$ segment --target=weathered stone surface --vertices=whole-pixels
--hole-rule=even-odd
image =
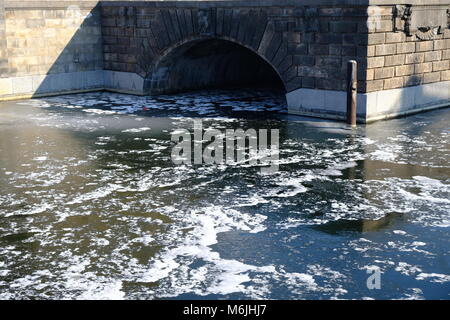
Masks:
[[[394,76],[395,72],[395,68],[393,67],[384,67],[386,68],[381,68],[375,69],[375,73],[374,78],[375,80],[382,79],[391,78]]]
[[[398,43],[397,46],[397,54],[408,53],[414,53],[416,50],[416,44],[413,42],[408,42],[406,43]]]
[[[5,18],[4,1],[2,0],[0,2],[0,78],[7,77],[8,75],[8,63],[7,44],[6,37]],[[6,94],[10,91],[6,84],[8,82],[0,83],[0,94]]]
[[[437,61],[433,62],[433,72],[440,71],[445,71],[450,69],[450,60],[446,60],[442,61]]]
[[[423,53],[415,53],[411,54],[407,54],[406,57],[405,62],[406,64],[419,63],[423,63],[425,60],[425,54]]]
[[[382,45],[377,45],[375,50],[375,54],[376,56],[395,55],[397,52],[397,48],[396,44],[384,44]]]
[[[415,74],[419,74],[431,72],[433,71],[433,65],[430,61],[430,63],[422,63],[414,65],[415,70],[414,72]]]
[[[399,77],[404,76],[406,76],[414,74],[415,70],[414,65],[405,65],[401,66],[397,66],[395,69],[395,76]]]
[[[404,79],[401,77],[396,77],[398,78],[394,78],[386,79],[384,80],[384,84],[383,89],[386,90],[403,87],[404,83]]]
[[[383,67],[385,62],[385,58],[383,57],[372,57],[367,59],[368,63],[368,68],[370,69],[374,68],[378,68]]]
[[[433,73],[428,73],[424,74],[424,83],[428,83],[439,82],[440,80],[441,73],[439,72],[431,72]]]
[[[388,67],[391,66],[399,66],[405,64],[405,55],[393,55],[389,56],[386,56],[384,65]]]
[[[432,51],[430,52],[426,52],[425,55],[425,62],[436,61],[437,61],[441,60],[442,56],[442,51]]]
[[[14,10],[7,8],[5,25],[8,60],[8,77],[24,77],[30,75],[37,75],[94,70],[103,69],[103,56],[100,17],[100,11],[96,9],[79,9],[71,7],[64,9],[44,9]],[[118,37],[114,35],[118,30],[110,28],[105,32],[110,35],[105,37],[105,42],[111,44],[117,43]],[[31,87],[23,80],[18,80],[13,85],[17,93],[21,90],[28,92]]]

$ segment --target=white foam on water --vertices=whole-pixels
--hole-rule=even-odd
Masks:
[[[44,204],[34,205],[32,209],[24,210],[16,210],[12,212],[7,213],[3,216],[7,217],[25,215],[25,216],[30,215],[34,215],[42,213],[53,209],[55,206],[51,204],[46,203],[42,203]]]
[[[58,171],[59,162],[52,168],[42,168],[56,161],[51,153],[48,159],[20,168],[8,177],[29,196],[51,203],[50,212],[34,217],[20,217],[10,224],[18,234],[21,225],[15,221],[23,218],[30,225],[42,218],[48,228],[24,241],[39,241],[40,246],[55,246],[57,254],[67,247],[67,251],[81,254],[78,260],[60,254],[49,266],[49,273],[34,273],[11,284],[0,281],[0,285],[15,294],[1,293],[0,297],[16,298],[25,292],[30,296],[49,298],[38,292],[45,289],[70,299],[121,299],[126,297],[123,282],[134,282],[138,288],[141,281],[156,282],[154,286],[143,286],[136,292],[127,292],[131,297],[150,298],[175,297],[180,294],[191,293],[199,296],[236,294],[246,298],[276,298],[285,287],[285,298],[327,297],[331,299],[354,295],[351,281],[343,270],[353,270],[367,263],[378,264],[416,280],[439,283],[449,277],[440,270],[422,270],[436,256],[431,239],[422,239],[413,229],[398,230],[382,229],[388,238],[381,241],[361,238],[331,249],[329,261],[323,265],[300,263],[287,267],[282,265],[283,259],[304,261],[300,257],[321,258],[302,246],[306,236],[288,228],[322,224],[341,219],[379,218],[393,212],[402,213],[405,221],[423,226],[449,226],[448,211],[448,180],[437,180],[434,176],[424,177],[422,171],[409,179],[389,178],[364,182],[342,179],[342,170],[356,166],[356,160],[384,158],[396,162],[413,163],[407,156],[408,148],[395,148],[396,143],[410,144],[416,148],[425,148],[426,140],[416,141],[408,134],[402,134],[380,147],[370,138],[359,139],[351,146],[348,139],[333,138],[324,143],[301,137],[283,142],[279,164],[291,164],[295,167],[269,177],[244,176],[244,191],[231,179],[229,166],[205,166],[196,170],[182,166],[175,168],[144,168],[137,173],[124,172],[136,168],[133,160],[143,152],[164,150],[167,146],[162,139],[155,139],[141,149],[120,151],[94,146],[98,152],[88,154],[87,158],[97,167],[85,173],[80,163],[81,178],[88,180],[85,184],[66,184],[45,189],[45,180],[52,180]],[[210,116],[213,109],[207,106],[212,99],[206,95],[198,100],[185,95],[176,101],[154,101],[146,98],[107,94],[89,95],[61,99],[57,107],[86,106],[109,108],[116,114],[142,111],[144,106],[151,111],[171,109],[170,113],[196,112],[196,103],[205,104],[197,110]],[[230,249],[226,239],[249,239],[249,244],[264,238],[266,229],[270,235],[280,236],[286,252],[265,261],[242,255]],[[88,116],[78,111],[78,119],[84,119],[83,130],[109,130],[102,117]],[[179,196],[187,195],[194,181],[197,195],[203,200],[206,192],[216,205],[200,209],[197,200],[185,199],[181,209]],[[203,117],[208,126],[224,129],[228,122],[243,127],[249,122],[238,117],[229,119],[214,115],[218,119]],[[12,244],[0,250],[2,256],[7,255],[20,263],[30,261],[31,255]],[[217,110],[227,104],[236,109],[256,112],[268,107],[258,103],[222,102]],[[25,202],[1,196],[1,201],[12,208],[8,213],[29,213],[30,206],[22,207]],[[396,297],[406,298],[423,297],[423,293],[403,287]],[[111,223],[109,231],[90,232],[101,218],[102,224]],[[55,120],[58,113],[36,118],[42,123]],[[150,217],[154,211],[167,216],[171,223]],[[35,166],[46,174],[19,174]],[[95,221],[87,227],[76,216],[88,216]],[[262,217],[244,211],[271,213],[270,223]],[[52,128],[82,128],[63,121]],[[418,265],[406,259],[415,254],[425,260]],[[175,118],[172,126],[188,124],[187,118]],[[41,107],[55,107],[54,103],[37,102],[31,105]],[[158,253],[147,260],[141,253],[153,250]],[[0,264],[1,272],[13,271],[14,266]],[[81,187],[73,197],[64,188]],[[445,146],[434,143],[433,148],[440,148],[438,153],[445,155]],[[104,145],[117,141],[100,137],[98,141]],[[344,191],[350,200],[343,200],[335,189]],[[363,262],[350,260],[347,254],[360,256]],[[284,207],[299,203],[297,207],[286,214]],[[78,250],[85,243],[89,243],[89,253]],[[217,173],[223,173],[224,186],[218,182]],[[329,192],[330,198],[320,198],[323,191]],[[44,266],[50,256],[43,256],[40,261]],[[392,253],[393,262],[384,256],[385,252]],[[170,161],[166,154],[157,160]],[[317,196],[317,202],[310,203],[312,195]],[[74,220],[53,219],[72,216]],[[404,257],[406,262],[397,262],[398,256]],[[359,148],[366,145],[367,155]],[[340,260],[335,266],[334,253]],[[297,170],[297,165],[310,168]],[[155,225],[162,228],[152,233]],[[39,227],[27,231],[40,232]],[[127,233],[119,228],[126,225]],[[63,114],[76,114],[74,110]],[[111,106],[112,102],[123,106]]]
[[[388,150],[384,150],[380,149],[373,152],[370,155],[372,159],[377,160],[388,162],[392,162],[396,160],[397,158],[397,154],[393,152]]]
[[[286,273],[285,278],[286,276],[287,283],[291,285],[298,286],[301,284],[303,284],[307,286],[311,289],[316,289],[317,285],[315,281],[313,276],[308,274],[292,272],[293,273]]]
[[[127,133],[138,133],[142,132],[149,131],[152,129],[148,127],[142,127],[140,128],[134,128],[130,129],[122,130],[122,132]]]
[[[82,109],[83,112],[95,114],[102,115],[114,115],[119,113],[116,111],[111,110],[93,109]]]
[[[309,180],[315,178],[309,175],[304,175],[306,176],[286,178],[282,177],[279,178],[274,181],[279,187],[271,188],[265,192],[265,197],[274,197],[285,198],[297,196],[299,194],[304,193],[309,190],[301,184],[306,181],[311,181]]]
[[[444,187],[444,188],[446,187],[441,181],[422,176],[413,176],[413,179],[424,185],[428,185],[430,186],[439,188]],[[449,188],[448,186],[447,189]]]
[[[75,298],[78,300],[122,300],[125,298],[125,294],[122,290],[122,281],[116,280],[111,283],[107,283],[102,285],[100,285],[96,282],[91,285],[86,285],[83,289],[83,293]]]
[[[405,293],[404,297],[399,298],[399,300],[425,300],[424,296],[423,295],[423,291],[419,288],[410,288],[412,289],[407,289],[412,292],[409,292]]]
[[[227,209],[219,207],[210,207],[203,210],[195,210],[182,215],[185,225],[188,220],[190,226],[193,230],[188,233],[182,244],[163,253],[151,263],[150,267],[142,277],[140,281],[151,282],[162,281],[167,278],[171,279],[170,289],[163,294],[169,296],[175,296],[181,293],[193,291],[200,295],[215,294],[227,294],[235,292],[245,292],[246,286],[242,284],[251,280],[249,273],[253,272],[260,273],[273,273],[276,269],[272,266],[259,267],[246,264],[236,260],[224,259],[210,247],[217,243],[217,237],[219,233],[235,230],[240,230],[250,232],[260,232],[265,229],[262,224],[266,217],[259,215],[249,215],[233,209]],[[188,265],[197,260],[203,261],[204,265],[195,274],[198,281],[192,281],[191,286],[186,288],[185,276],[180,279],[178,269],[183,265]],[[205,275],[205,267],[208,275],[217,275],[211,278]],[[183,292],[178,291],[180,281]],[[169,276],[174,273],[179,276],[175,278]],[[207,287],[203,287],[206,283],[210,283]],[[184,261],[182,265],[180,261]]]
[[[35,161],[40,161],[38,162],[44,161],[48,159],[48,157],[44,156],[40,156],[42,157],[36,157],[32,159]]]
[[[96,199],[103,198],[109,195],[115,191],[121,189],[119,188],[123,188],[119,185],[115,184],[109,184],[91,192],[85,193],[82,194],[76,197],[72,200],[66,203],[69,204],[77,204],[85,202],[91,200]]]
[[[443,283],[450,282],[450,275],[434,273],[424,273],[422,272],[416,276],[416,280],[427,280],[431,282],[438,283]]]
[[[397,267],[394,270],[408,276],[411,276],[420,272],[422,272],[422,270],[419,266],[411,265],[405,262],[399,262]]]
[[[255,195],[241,199],[238,204],[235,205],[235,207],[252,207],[257,205],[262,204],[270,203],[270,201],[259,195],[255,194]]]

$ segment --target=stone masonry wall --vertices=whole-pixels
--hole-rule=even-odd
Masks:
[[[4,1],[0,0],[0,77],[1,79],[2,75],[6,75],[8,71],[7,49],[6,35],[5,26],[5,18]],[[0,88],[0,90],[0,96],[2,93]]]
[[[102,29],[105,58],[105,69],[123,72],[134,72],[145,78],[150,77],[159,58],[182,43],[196,38],[207,37],[226,39],[250,48],[266,59],[279,73],[285,83],[288,92],[300,88],[311,88],[333,90],[344,90],[347,61],[353,58],[360,61],[360,78],[365,78],[366,50],[367,37],[358,30],[367,24],[367,7],[308,7],[304,6],[286,7],[247,5],[238,8],[219,3],[212,8],[198,4],[189,9],[189,4],[183,4],[183,8],[174,8],[140,3],[135,5],[122,3],[106,3],[102,5]]]
[[[76,89],[83,86],[91,80],[82,78],[81,72],[103,70],[103,58],[99,9],[94,7],[80,7],[76,5],[63,6],[55,7],[32,8],[20,7],[5,7],[4,31],[0,27],[0,33],[4,32],[4,36],[0,40],[6,42],[6,50],[0,51],[7,55],[7,64],[1,73],[3,94],[21,94],[51,92],[58,88],[62,91]],[[58,74],[78,74],[72,79],[53,76]]]
[[[6,39],[8,44],[9,76],[19,76],[66,72],[82,71],[102,68],[102,60],[100,36],[100,27],[90,10],[45,9],[27,10],[6,10]]]
[[[395,6],[384,6],[380,7],[372,7],[372,11],[376,18],[372,18],[372,23],[368,24],[367,71],[366,78],[367,82],[363,87],[363,92],[370,92],[414,86],[450,80],[450,30],[446,28],[437,34],[431,34],[420,39],[416,34],[409,35],[402,31],[394,32],[395,26]],[[448,4],[445,8],[450,8]]]
[[[267,7],[244,3],[238,7],[231,7],[224,2],[220,2],[212,8],[208,5],[197,4],[191,8],[185,3],[180,7],[146,4],[106,3],[102,5],[102,27],[105,57],[105,68],[109,70],[135,73],[144,78],[149,78],[158,59],[181,43],[197,37],[213,37],[227,39],[250,48],[266,59],[279,73],[285,83],[287,92],[301,88],[344,91],[346,86],[345,80],[348,60],[356,60],[358,64],[358,92],[365,93],[449,80],[450,73],[449,52],[450,33],[447,27],[430,40],[424,41],[413,35],[408,37],[404,31],[395,31],[395,5],[375,6],[360,5],[344,6],[302,6],[300,0],[297,5],[278,7],[272,5]],[[208,29],[200,30],[205,22]]]

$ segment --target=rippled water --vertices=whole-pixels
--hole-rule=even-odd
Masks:
[[[341,124],[285,115],[282,98],[263,92],[222,92],[214,91],[162,97],[156,99],[107,93],[94,93],[0,103],[0,298],[99,298],[127,299],[188,298],[351,299],[356,298],[397,299],[450,298],[449,241],[450,211],[450,108],[363,126],[354,132],[348,131]],[[170,132],[182,128],[192,130],[194,118],[201,118],[206,128],[280,129],[280,172],[262,175],[258,167],[217,165],[175,166],[170,159],[171,149]],[[382,269],[381,290],[369,290],[366,285],[367,271],[372,265]]]

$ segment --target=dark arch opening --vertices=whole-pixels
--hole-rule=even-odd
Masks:
[[[243,46],[227,40],[217,39],[203,39],[186,43],[172,50],[158,62],[146,84],[147,90],[152,93],[174,93],[202,89],[222,89],[247,88],[263,88],[285,93],[284,84],[277,72],[267,61],[251,50]]]

